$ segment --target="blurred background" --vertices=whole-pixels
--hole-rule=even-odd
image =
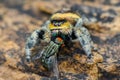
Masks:
[[[90,24],[85,24],[85,27],[90,31],[92,39],[98,48],[100,52],[100,55],[102,55],[104,60],[103,61],[104,64],[98,64],[96,69],[97,69],[96,73],[87,71],[93,76],[88,80],[97,80],[99,76],[99,80],[119,80],[120,78],[120,0],[0,0],[0,80],[40,80],[41,76],[43,75],[42,72],[37,71],[38,67],[38,65],[36,69],[29,67],[25,65],[21,61],[22,56],[24,56],[24,50],[26,39],[32,32],[40,27],[51,15],[57,11],[63,9],[61,8],[66,8],[78,11],[82,17],[86,17],[90,20]],[[64,62],[63,64],[61,61],[60,66],[62,79],[60,80],[81,80],[79,79],[87,80],[87,78],[89,74],[83,74],[82,72],[86,72],[83,69],[79,70],[80,65],[76,66],[79,68],[75,68],[75,64],[68,65],[68,64]],[[80,58],[79,56],[77,53],[75,59],[76,59]],[[22,66],[26,66],[28,68],[26,68]],[[99,68],[101,69],[99,73]],[[81,58],[83,61],[84,59]],[[81,71],[81,74],[79,72]],[[67,68],[70,67],[69,69]],[[66,71],[71,71],[69,72]]]

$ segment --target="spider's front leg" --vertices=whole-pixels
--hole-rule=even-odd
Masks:
[[[87,55],[88,58],[91,58],[92,54],[92,51],[93,43],[91,39],[90,34],[86,28],[82,26],[82,19],[79,19],[75,27],[74,28],[75,34],[77,38],[80,42],[81,45],[83,49]]]
[[[27,40],[25,49],[26,51],[26,59],[28,63],[29,61],[30,63],[31,59],[33,53],[32,50],[38,46],[40,45],[41,41],[43,41],[43,39],[45,32],[44,30],[35,30]],[[44,42],[49,42],[50,40],[51,39],[47,37],[45,41],[44,39]]]
[[[46,22],[45,26],[44,24],[43,27],[39,29],[34,31],[31,35],[32,36],[28,37],[26,44],[25,50],[26,52],[26,58],[27,62],[30,62],[31,60],[32,52],[32,48],[33,50],[36,46],[40,45],[41,41],[48,42],[50,41],[50,32],[47,27],[46,27],[48,23]]]
[[[34,31],[28,39],[26,43],[26,58],[27,62],[30,62],[32,58],[32,60],[34,60],[39,59],[42,63],[43,66],[47,68],[47,69],[51,71],[51,69],[54,73],[54,77],[55,75],[58,79],[58,72],[56,58],[57,57],[56,54],[58,52],[59,46],[60,45],[58,45],[52,41],[51,40],[51,33],[48,27],[47,28],[47,24],[45,24],[41,29],[37,30]],[[41,44],[43,43],[48,43],[44,46],[42,46],[42,50],[33,56],[31,55],[34,54],[32,50]]]

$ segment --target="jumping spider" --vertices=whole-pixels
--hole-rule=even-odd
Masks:
[[[63,11],[65,10],[57,12],[51,16],[50,20],[46,21],[44,25],[39,29],[34,31],[28,39],[26,45],[26,57],[27,61],[30,61],[32,56],[31,57],[32,53],[31,49],[36,48],[34,47],[41,43],[42,42],[40,41],[45,42],[49,44],[41,51],[40,56],[41,59],[40,59],[43,64],[44,65],[49,69],[55,65],[52,65],[53,61],[53,58],[55,58],[55,56],[62,44],[66,44],[65,43],[70,41],[77,40],[79,41],[82,47],[88,58],[92,57],[91,56],[91,52],[93,47],[93,43],[91,39],[90,35],[88,31],[83,25],[83,22],[84,24],[82,17],[77,14],[71,11]]]

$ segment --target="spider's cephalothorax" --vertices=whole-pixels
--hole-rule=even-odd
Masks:
[[[56,13],[51,16],[50,20],[46,21],[44,25],[39,29],[34,31],[28,39],[26,45],[26,58],[29,62],[30,61],[32,56],[31,56],[33,52],[30,50],[36,47],[37,45],[41,43],[41,41],[47,42],[48,44],[43,50],[42,52],[41,50],[40,57],[41,61],[45,67],[47,67],[49,70],[52,66],[53,67],[54,57],[55,59],[56,53],[57,53],[59,49],[58,48],[64,43],[68,41],[78,40],[80,43],[83,49],[89,58],[91,55],[92,43],[89,32],[88,31],[83,25],[83,21],[81,17],[77,14],[73,12],[69,11],[61,11]]]
[[[71,34],[72,32],[73,26],[74,26],[76,22],[80,17],[76,14],[68,12],[69,13],[57,13],[52,16],[50,20],[49,28],[51,31],[52,32],[60,32],[64,34]]]

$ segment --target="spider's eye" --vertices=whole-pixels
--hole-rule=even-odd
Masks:
[[[56,20],[52,20],[51,22],[52,24],[56,23]]]
[[[66,20],[52,20],[51,23],[57,23],[61,22],[62,23],[66,22]]]
[[[65,23],[67,21],[65,20],[61,20],[62,23]]]
[[[67,21],[65,20],[52,20],[51,23],[55,26],[60,26]]]
[[[60,20],[59,23],[62,24],[66,22],[66,20]]]

